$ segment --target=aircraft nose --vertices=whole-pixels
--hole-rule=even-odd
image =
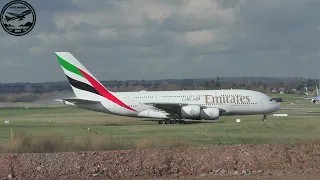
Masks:
[[[280,109],[280,103],[276,103],[274,107],[274,110],[277,111]]]

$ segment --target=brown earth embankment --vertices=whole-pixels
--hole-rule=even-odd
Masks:
[[[207,148],[185,148],[151,149],[123,150],[100,152],[76,152],[52,153],[0,154],[0,175],[1,179],[13,178],[24,179],[68,179],[102,177],[109,179],[113,179],[145,177],[178,177],[191,175],[214,174],[244,176],[284,171],[295,172],[310,172],[320,170],[320,145],[316,143],[308,143],[310,144],[288,145],[249,145],[227,146],[219,146]]]

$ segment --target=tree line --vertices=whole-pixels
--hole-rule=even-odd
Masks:
[[[307,91],[314,91],[315,86],[319,84],[317,79],[295,78],[258,77],[217,77],[213,78],[193,79],[175,79],[153,80],[146,80],[108,81],[102,81],[102,84],[112,91],[137,91],[146,90],[153,91],[160,90],[164,91],[169,90],[199,90],[232,89],[243,89],[254,90],[266,93],[275,91],[277,94],[280,90],[286,93],[297,93]],[[60,82],[28,83],[18,82],[20,83],[0,83],[0,101],[32,101],[40,98],[54,92],[67,91],[71,91],[70,83],[66,81]]]

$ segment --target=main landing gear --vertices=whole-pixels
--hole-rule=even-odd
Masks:
[[[267,115],[263,115],[262,121],[267,121]]]
[[[179,120],[175,119],[163,119],[165,120],[161,120],[160,119],[159,124],[184,124],[185,122],[186,121],[182,120],[177,119]]]

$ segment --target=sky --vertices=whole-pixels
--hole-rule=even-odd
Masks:
[[[37,19],[36,24],[33,30],[25,36],[11,36],[0,27],[0,54],[0,82],[30,82],[63,81],[67,80],[55,56],[54,51],[70,51],[98,80],[134,80],[196,78],[251,76],[288,77],[307,77],[316,78],[320,76],[320,19],[320,0],[90,0],[26,0],[35,8]],[[2,8],[8,1],[0,1]]]

